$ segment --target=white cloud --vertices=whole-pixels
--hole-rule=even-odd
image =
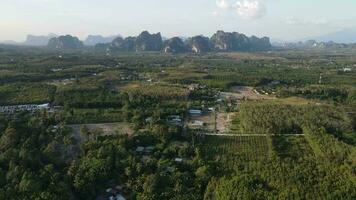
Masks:
[[[257,19],[262,17],[266,12],[266,8],[264,3],[262,2],[266,0],[237,0],[233,5],[230,0],[217,0],[216,3],[219,8],[231,10],[235,11],[241,18],[246,19]]]
[[[228,9],[232,7],[229,1],[227,0],[216,0],[216,3],[219,8]]]
[[[237,3],[235,7],[238,14],[240,16],[245,19],[256,19],[260,18],[264,15],[266,11],[266,7],[265,6],[262,2],[261,0],[243,0],[235,2]]]

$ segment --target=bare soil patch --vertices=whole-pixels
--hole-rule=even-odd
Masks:
[[[90,124],[77,124],[67,125],[72,129],[72,133],[73,137],[79,141],[82,141],[83,139],[80,133],[80,130],[82,126],[86,126],[89,130],[99,129],[103,132],[103,136],[108,135],[122,134],[126,134],[130,135],[134,133],[133,132],[128,123],[120,122],[118,123],[110,123]]]
[[[220,94],[222,98],[228,99],[243,100],[258,100],[271,99],[275,99],[275,97],[267,95],[263,95],[257,92],[253,87],[243,86],[235,86],[230,89],[231,92],[223,92]]]

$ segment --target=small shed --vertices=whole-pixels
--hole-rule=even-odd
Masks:
[[[145,148],[144,151],[146,153],[152,153],[154,151],[155,147],[153,146],[149,146]]]
[[[189,114],[194,115],[201,115],[202,113],[202,111],[200,110],[190,109],[189,112]]]
[[[142,153],[143,152],[145,148],[141,146],[138,146],[135,151],[138,153]]]
[[[181,158],[175,158],[174,161],[178,163],[182,163],[183,161],[183,159]]]
[[[191,124],[194,126],[203,126],[204,124],[204,122],[202,121],[196,120]]]

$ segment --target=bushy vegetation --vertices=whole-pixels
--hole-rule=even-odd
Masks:
[[[311,52],[277,52],[254,54],[229,53],[194,55],[189,54],[167,55],[155,53],[127,53],[106,55],[88,50],[79,51],[50,51],[39,48],[0,48],[0,105],[9,105],[50,103],[51,110],[20,111],[13,113],[0,113],[0,199],[92,199],[109,197],[106,189],[118,186],[118,192],[128,199],[177,199],[181,200],[272,199],[356,199],[356,160],[355,73],[339,70],[346,66],[353,66],[352,54]],[[235,97],[243,95],[233,86],[248,86],[257,100]],[[89,124],[97,128],[105,123],[126,124],[109,131],[99,128],[89,129]],[[215,133],[220,124],[229,128],[226,136],[205,134]],[[203,126],[190,128],[193,121],[204,121]],[[202,110],[202,114],[195,115],[189,114],[188,109]],[[231,97],[224,97],[223,92],[230,93]],[[82,127],[74,131],[69,127]]]
[[[34,104],[47,103],[52,101],[53,100],[56,89],[55,87],[50,85],[44,84],[37,84],[39,83],[34,84],[18,83],[16,84],[9,84],[0,86],[0,105],[12,105],[25,104],[29,104],[33,103]]]

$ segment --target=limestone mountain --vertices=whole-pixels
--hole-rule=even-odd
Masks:
[[[84,47],[84,45],[82,41],[81,41],[76,37],[74,37],[70,35],[64,35],[66,36],[61,36],[54,38],[50,39],[47,46],[48,48],[57,49],[79,49]]]
[[[35,46],[46,46],[48,43],[50,39],[57,37],[58,36],[54,34],[50,34],[46,36],[27,35],[26,42],[25,40],[24,45]]]
[[[272,47],[271,42],[270,44],[270,39],[267,37],[258,38],[258,37],[253,36],[249,38],[250,44],[250,51],[267,51],[271,49]]]
[[[270,41],[268,37],[260,38],[254,36],[250,37],[248,37],[243,34],[235,32],[230,33],[230,32],[219,31],[213,35],[210,40],[212,46],[215,51],[262,51],[269,50],[271,47]]]
[[[134,51],[135,49],[135,44],[136,38],[134,37],[128,37],[124,39],[122,37],[118,37],[112,41],[109,45],[109,50],[114,51],[126,51],[124,52]]]
[[[126,38],[118,37],[110,43],[102,44],[96,46],[96,49],[105,49],[109,51],[137,52],[146,51],[161,51],[167,53],[182,53],[187,52],[198,53],[202,53],[214,51],[224,51],[228,52],[237,51],[247,52],[252,51],[267,51],[271,49],[270,39],[266,37],[260,38],[253,36],[248,38],[246,35],[236,32],[230,32],[218,31],[210,38],[201,35],[189,38],[184,41],[180,37],[175,37],[162,41],[161,33],[151,34],[147,31],[144,31],[136,37],[128,37]]]
[[[163,43],[162,41],[162,37],[160,33],[155,34],[151,34],[147,31],[144,31],[136,38],[135,43],[135,50],[138,51],[161,51]]]
[[[119,37],[115,38],[109,45],[109,49],[112,51],[127,51],[125,52],[136,51],[138,52],[143,51],[161,51],[162,49],[163,44],[162,37],[160,33],[155,34],[151,34],[147,31],[143,31],[139,36],[135,37],[129,37],[125,38]]]
[[[221,51],[233,51],[237,45],[237,41],[235,35],[232,33],[226,33],[222,31],[219,31],[213,35],[210,40],[213,48],[216,50]]]
[[[164,40],[163,48],[163,52],[168,53],[182,53],[186,52],[186,47],[183,41],[178,37],[174,37],[165,41]]]
[[[194,53],[202,53],[211,51],[210,42],[208,37],[200,36],[194,36],[196,37],[189,38],[187,41],[187,46],[189,47],[189,51],[193,52]]]

